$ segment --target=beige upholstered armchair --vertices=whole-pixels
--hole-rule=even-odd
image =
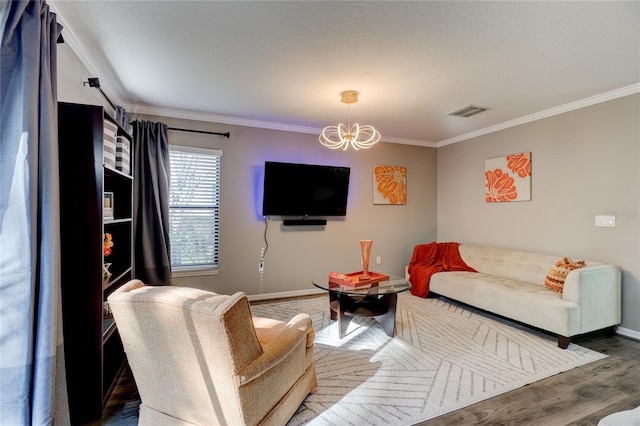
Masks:
[[[315,365],[312,360],[314,335],[310,317],[300,313],[287,323],[263,318],[252,318],[246,294],[222,295],[185,287],[148,287],[138,280],[133,280],[119,288],[108,298],[141,399],[139,423],[151,425],[283,425],[290,419],[306,396],[317,387]]]

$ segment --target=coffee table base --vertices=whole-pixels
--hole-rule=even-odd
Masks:
[[[339,339],[342,339],[345,335],[349,324],[353,317],[373,317],[382,327],[388,336],[393,337],[395,330],[395,321],[397,301],[397,294],[393,293],[378,295],[373,295],[355,296],[337,292],[330,291],[331,320],[338,320]]]

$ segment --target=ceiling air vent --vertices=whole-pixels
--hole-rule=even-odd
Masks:
[[[485,107],[472,105],[469,105],[465,107],[450,113],[447,115],[450,115],[462,117],[470,117],[472,116],[488,110],[489,108]]]

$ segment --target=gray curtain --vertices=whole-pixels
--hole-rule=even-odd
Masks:
[[[7,1],[0,4],[0,31],[2,35],[0,62],[0,336],[0,423],[9,425],[50,424],[68,424],[69,420],[65,381],[62,333],[60,261],[59,186],[57,127],[56,42],[59,30],[55,16],[44,1]]]
[[[134,153],[133,226],[134,236],[134,262],[133,275],[147,284],[154,285],[171,285],[170,249],[169,234],[169,185],[170,177],[169,148],[166,125],[162,123],[156,123],[148,121],[133,121]]]

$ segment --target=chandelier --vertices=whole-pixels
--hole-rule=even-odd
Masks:
[[[339,149],[346,150],[350,145],[356,150],[369,148],[375,144],[380,140],[380,134],[374,127],[367,125],[360,125],[356,123],[351,124],[350,117],[350,104],[358,102],[357,92],[353,91],[344,91],[342,95],[341,101],[348,104],[349,108],[348,125],[341,123],[337,126],[328,126],[323,129],[319,139],[320,143],[331,149]]]

